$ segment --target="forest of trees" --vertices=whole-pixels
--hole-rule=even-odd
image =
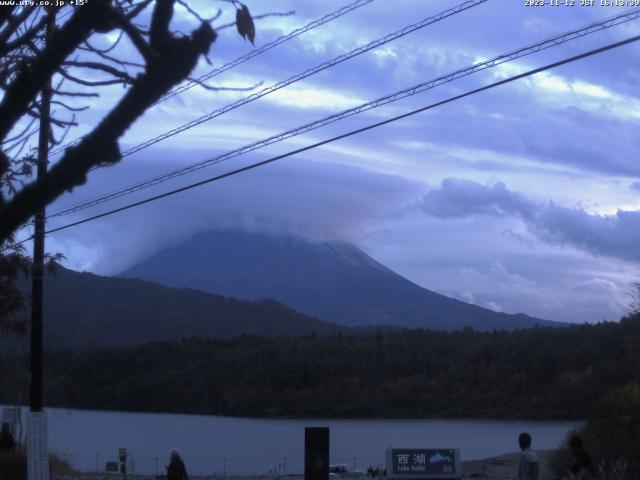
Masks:
[[[154,343],[136,347],[50,353],[45,359],[45,397],[47,405],[94,409],[202,413],[224,415],[282,417],[465,417],[579,419],[590,417],[611,394],[640,377],[640,315],[632,315],[618,323],[484,333],[467,329],[450,333],[418,330],[390,331],[370,336],[341,335],[274,338],[247,336],[231,339],[185,339],[181,341]],[[0,377],[18,379],[0,383],[0,403],[15,401],[16,383],[29,378],[15,374],[16,362],[26,367],[27,361],[5,356],[0,362]]]

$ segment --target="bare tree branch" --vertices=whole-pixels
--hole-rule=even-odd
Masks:
[[[27,131],[32,127],[36,120],[32,118],[24,129],[14,136],[6,139],[1,143],[5,143],[12,142],[23,136],[26,132]]]
[[[113,76],[120,79],[123,83],[132,83],[135,79],[126,73],[116,68],[101,62],[85,61],[65,61],[64,64],[66,66],[96,70],[100,70]]]
[[[53,33],[47,46],[38,57],[28,65],[23,65],[15,80],[7,89],[5,95],[0,103],[0,139],[4,138],[48,80],[64,61],[90,34],[92,28],[97,31],[110,29],[112,25],[113,10],[108,0],[93,0],[90,8],[79,8],[75,10],[70,20],[64,24],[62,28]]]
[[[133,78],[131,81],[119,79],[104,80],[98,81],[94,81],[84,80],[71,74],[63,68],[61,68],[56,72],[69,80],[78,84],[91,87],[112,85],[116,84],[129,83],[133,83]]]
[[[134,26],[126,16],[119,13],[115,15],[115,19],[118,25],[127,35],[143,58],[147,64],[153,61],[155,55],[153,51],[149,46],[139,30]]]
[[[19,14],[15,16],[11,16],[7,17],[8,26],[0,33],[0,51],[4,51],[4,47],[14,33],[15,33],[31,14],[35,12],[37,7],[32,9],[25,7]]]
[[[71,16],[62,23],[58,17],[59,27],[45,39],[47,18],[57,12],[53,9],[6,6],[0,9],[0,88],[3,92],[0,102],[0,248],[0,330],[21,330],[28,325],[22,321],[6,321],[24,307],[23,296],[16,286],[16,278],[20,271],[27,273],[30,265],[22,246],[11,246],[17,230],[28,222],[35,212],[86,181],[87,175],[94,167],[116,163],[121,159],[118,140],[135,121],[173,87],[189,76],[201,56],[206,56],[216,35],[209,23],[213,20],[202,17],[183,0],[92,0],[90,7],[69,9],[65,14]],[[79,99],[99,96],[100,85],[127,84],[122,97],[101,122],[72,147],[66,147],[61,158],[41,177],[31,181],[34,164],[33,136],[40,130],[36,122],[40,115],[37,105],[39,94],[55,73],[57,79],[52,91],[54,98],[51,105],[59,106],[51,114],[51,123],[55,128],[48,129],[48,144],[55,145],[61,143],[76,123],[75,112],[87,109]],[[171,21],[177,1],[202,23],[199,27],[189,34],[171,31]],[[125,36],[144,60],[140,61],[120,59],[117,46]],[[118,31],[118,37],[99,49],[92,40],[92,35]],[[137,16],[152,4],[151,25],[136,25]],[[260,84],[248,88],[201,85],[208,90],[228,90],[243,91],[257,88]],[[107,79],[97,76],[90,79],[83,76],[87,69],[107,75]],[[83,86],[67,88],[64,82],[73,82]]]
[[[214,16],[208,19],[205,19],[198,14],[198,12],[191,8],[186,1],[182,0],[177,0],[179,4],[189,12],[193,16],[202,23],[208,23],[210,24],[217,19],[222,15],[222,11],[220,8]]]
[[[88,106],[78,107],[73,107],[63,102],[56,100],[52,100],[51,103],[53,105],[57,105],[61,106],[67,110],[73,112],[78,112],[87,110],[89,108]]]
[[[170,23],[173,13],[174,0],[157,0],[152,16],[149,32],[149,39],[151,48],[157,51],[162,50],[166,43],[171,40],[170,27]]]
[[[114,57],[102,51],[98,50],[91,50],[92,47],[87,43],[89,48],[85,47],[79,47],[83,50],[97,54],[100,57],[115,64],[122,66],[129,66],[139,68],[144,68],[144,64],[128,61]]]
[[[65,127],[69,125],[71,125],[75,126],[78,124],[73,121],[67,121],[58,119],[50,115],[49,120],[56,126],[61,127]],[[32,109],[27,112],[29,115],[36,119],[41,119],[41,115],[39,111],[38,110],[34,110]]]
[[[153,0],[144,0],[136,4],[134,4],[131,9],[131,10],[126,13],[126,17],[127,19],[131,19],[136,17],[145,9],[151,4]]]
[[[197,63],[198,58],[209,50],[211,43],[216,39],[216,34],[208,24],[203,24],[187,38],[175,38],[166,31],[163,33],[158,30],[163,25],[168,29],[172,11],[168,7],[174,3],[170,0],[158,0],[155,5],[152,26],[155,35],[154,56],[147,65],[146,71],[137,78],[122,99],[104,119],[76,146],[68,148],[63,156],[47,173],[44,177],[25,186],[0,210],[0,243],[6,241],[13,231],[28,220],[34,210],[42,207],[54,200],[63,193],[85,182],[88,171],[95,166],[116,163],[121,159],[117,140],[130,126],[137,119],[167,91],[187,77]]]
[[[117,38],[110,46],[105,49],[100,49],[90,44],[89,39],[87,39],[84,43],[87,47],[80,46],[79,49],[83,50],[87,50],[93,52],[106,54],[115,49],[123,37],[124,33],[123,31],[120,31]]]
[[[42,31],[49,20],[49,15],[43,15],[39,20],[39,21],[28,30],[24,33],[14,40],[10,42],[3,42],[0,38],[0,56],[5,54],[20,47],[20,46],[32,41],[38,33]]]
[[[13,14],[13,9],[14,11],[16,5],[7,5],[0,9],[0,27],[2,27],[8,20]]]

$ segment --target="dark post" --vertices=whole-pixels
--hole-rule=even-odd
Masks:
[[[34,227],[34,234],[32,280],[31,323],[31,352],[30,361],[31,373],[30,396],[30,412],[41,412],[43,407],[42,388],[42,351],[43,279],[45,215],[44,207],[35,212]],[[50,126],[51,82],[50,79],[41,93],[38,155],[37,172],[37,179],[40,180],[46,173],[48,161],[48,150]],[[52,29],[55,28],[55,17],[52,12],[50,22],[47,27],[47,37],[51,34]]]
[[[305,480],[329,480],[329,427],[305,427]]]
[[[30,405],[27,456],[27,472],[29,480],[47,480],[49,476],[46,417],[43,411],[43,364],[42,360],[43,338],[42,318],[43,314],[43,286],[44,252],[45,208],[41,207],[35,212],[34,225],[34,239],[32,275],[32,287],[30,341],[30,368],[31,372],[30,393]],[[42,90],[39,108],[40,117],[37,172],[38,181],[46,174],[48,159],[48,152],[51,124],[50,120],[51,90],[51,78]],[[55,15],[56,7],[45,7],[49,18],[45,42],[47,42],[55,26]]]

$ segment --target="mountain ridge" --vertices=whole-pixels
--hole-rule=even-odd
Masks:
[[[528,328],[535,326],[560,326],[565,324],[531,317],[523,313],[511,314],[497,312],[442,295],[415,284],[374,259],[352,244],[338,241],[314,241],[290,234],[252,233],[234,230],[215,230],[199,234],[183,242],[156,253],[118,275],[122,278],[140,278],[173,287],[188,287],[238,298],[255,300],[265,298],[273,298],[296,310],[319,319],[347,326],[387,324],[395,327],[424,328],[451,330],[469,327],[482,330]]]
[[[193,337],[214,338],[229,338],[247,334],[271,336],[296,336],[314,334],[323,335],[352,333],[349,328],[320,321],[295,311],[272,299],[257,301],[240,300],[189,288],[173,288],[138,279],[123,279],[70,270],[58,266],[55,275],[46,275],[44,287],[44,345],[47,350],[85,350],[95,348],[130,346],[159,341],[169,341]],[[26,346],[28,335],[2,335],[0,345],[15,350]],[[21,290],[28,292],[29,284],[25,278]]]

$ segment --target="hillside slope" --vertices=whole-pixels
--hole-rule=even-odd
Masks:
[[[45,282],[44,315],[44,327],[45,349],[69,348],[74,350],[98,347],[134,345],[152,341],[171,340],[192,337],[212,337],[225,338],[248,334],[282,336],[311,334],[325,334],[345,332],[346,328],[319,321],[294,311],[274,300],[252,301],[243,301],[191,289],[175,289],[145,281],[107,277],[60,268],[54,277],[47,277]],[[6,336],[1,336],[0,344],[9,342]]]
[[[496,332],[457,331],[453,332],[410,330],[387,332],[375,335],[307,336],[298,338],[245,336],[232,339],[194,339],[84,352],[56,352],[45,357],[47,368],[45,397],[51,406],[113,410],[175,412],[256,417],[343,418],[475,418],[582,419],[593,413],[601,401],[623,386],[640,379],[640,315],[614,323]],[[16,390],[7,382],[0,382],[0,404],[12,398]],[[4,363],[0,354],[0,378],[10,378],[11,361]]]
[[[549,326],[562,324],[518,314],[514,315],[496,312],[444,296],[416,285],[378,262],[353,245],[341,242],[313,242],[296,236],[247,233],[238,231],[213,231],[200,234],[183,243],[162,251],[122,273],[120,277],[145,279],[174,287],[188,287],[244,299],[256,299],[273,298],[299,311],[323,320],[346,325],[386,324],[394,326],[428,328],[451,330],[469,326],[481,330],[527,328],[536,324]]]

